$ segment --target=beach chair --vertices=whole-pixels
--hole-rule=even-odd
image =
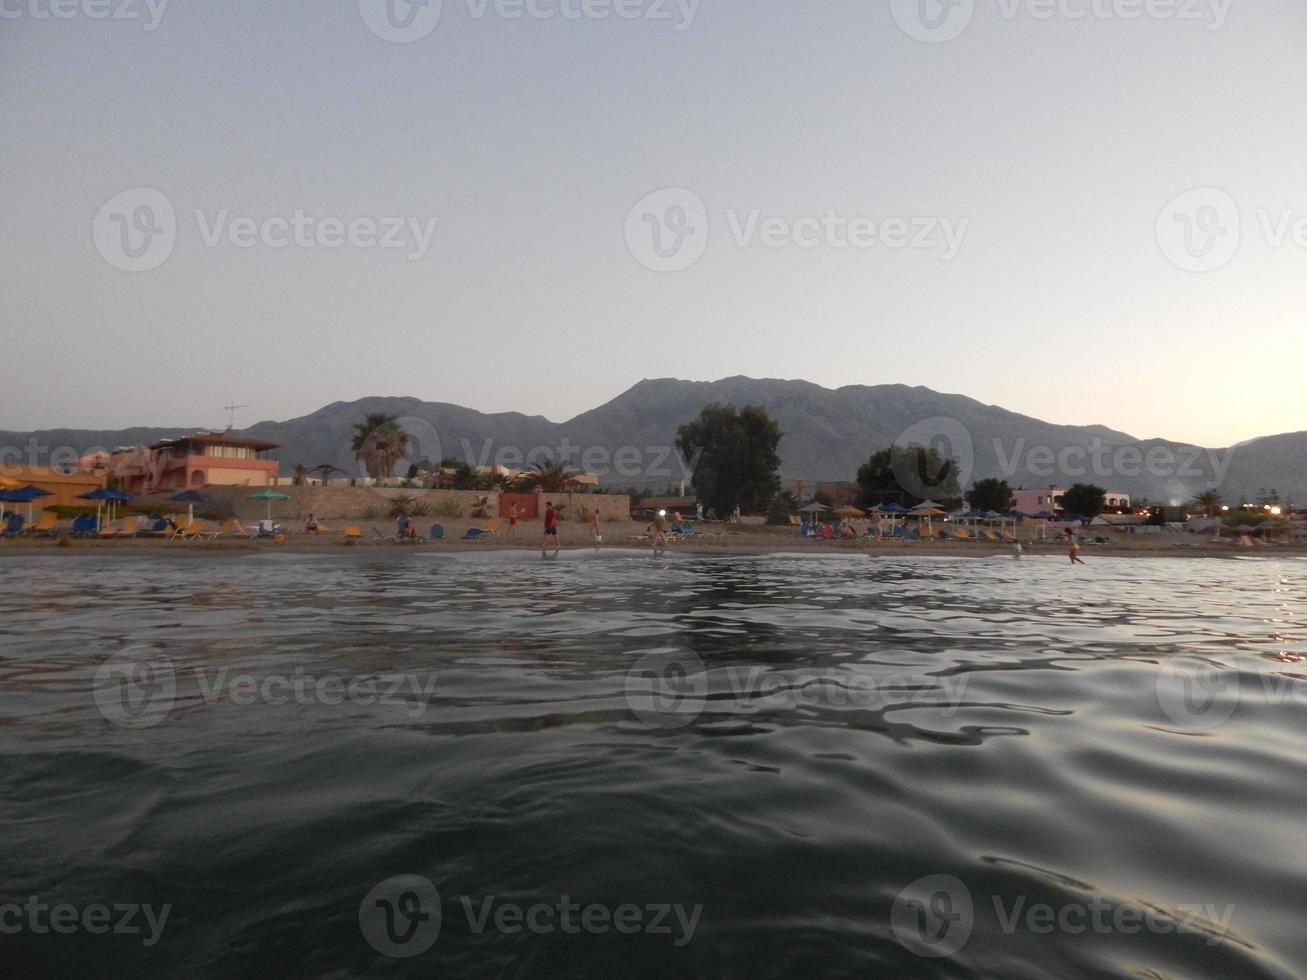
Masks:
[[[86,537],[94,534],[96,529],[96,516],[87,514],[79,516],[75,518],[70,532],[72,537]]]
[[[25,533],[40,537],[58,536],[55,527],[58,517],[55,511],[46,510],[42,512],[36,523],[26,528]]]
[[[138,529],[136,533],[136,537],[164,537],[171,536],[171,531],[166,520],[161,518],[155,520],[153,524],[147,529],[142,530]]]
[[[184,538],[187,530],[191,524],[186,518],[174,518],[175,527],[166,529],[164,536],[168,539],[171,540],[178,538]]]
[[[788,522],[790,526],[798,527],[802,526],[800,519],[795,515],[792,514],[788,516]]]
[[[237,519],[234,517],[229,519],[212,532],[208,532],[207,536],[209,540],[215,540],[221,537],[229,536],[247,536],[247,532]]]
[[[11,514],[3,528],[0,532],[0,537],[16,537],[20,535],[22,531],[24,520],[22,516],[17,514]]]
[[[490,536],[492,532],[488,532],[480,528],[468,528],[463,537],[464,540],[476,540],[484,536]]]
[[[500,527],[498,519],[492,517],[486,522],[485,531],[490,534],[497,534]]]
[[[118,537],[126,525],[127,519],[123,519],[100,527],[97,533],[98,537],[103,539],[108,538]]]
[[[181,533],[183,540],[192,540],[201,539],[204,535],[204,531],[207,525],[207,521],[200,519],[194,519]]]
[[[434,540],[443,539],[445,531],[443,525],[437,523],[432,525],[429,532],[429,539]]]
[[[361,528],[356,525],[347,525],[344,529],[344,537],[346,541],[352,541],[362,539],[364,536]]]

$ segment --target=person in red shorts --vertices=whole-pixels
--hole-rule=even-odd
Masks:
[[[552,536],[554,546],[554,555],[557,556],[559,549],[558,522],[558,514],[551,501],[547,501],[544,517],[544,527],[541,545],[543,557],[546,552],[546,546]]]

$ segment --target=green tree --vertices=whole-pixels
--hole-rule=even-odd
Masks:
[[[677,448],[693,467],[691,484],[703,506],[724,515],[739,507],[742,512],[763,513],[780,489],[778,446],[782,436],[778,425],[761,406],[747,406],[739,410],[731,405],[715,403],[703,407],[697,419],[678,427]]]
[[[408,435],[399,427],[397,417],[380,413],[368,413],[363,422],[356,424],[350,449],[372,478],[387,478],[393,475],[395,464],[406,454],[408,446]]]
[[[1075,484],[1064,492],[1062,496],[1062,506],[1065,512],[1077,514],[1090,518],[1096,517],[1103,512],[1105,505],[1105,490],[1095,485],[1089,484]]]
[[[767,510],[767,524],[784,525],[789,523],[790,517],[796,513],[799,503],[797,498],[791,491],[782,491],[773,498]]]
[[[860,506],[867,508],[886,503],[899,503],[910,508],[929,498],[948,505],[961,499],[961,492],[958,482],[956,461],[943,459],[934,448],[891,446],[874,454],[857,471],[856,479],[861,491]]]
[[[977,480],[965,495],[965,499],[972,508],[1003,513],[1010,511],[1016,505],[1010,486],[1006,481],[995,478]]]

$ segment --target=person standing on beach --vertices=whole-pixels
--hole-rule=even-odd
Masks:
[[[518,516],[518,512],[517,503],[511,503],[508,517],[509,525],[507,535],[510,539],[515,537]]]
[[[600,517],[597,505],[593,511],[592,522],[592,533],[596,548],[602,542],[602,536],[600,522]]]
[[[1079,556],[1079,543],[1072,528],[1066,528],[1065,533],[1067,537],[1069,548],[1069,559],[1072,564],[1086,564]]]
[[[665,513],[660,511],[655,515],[652,529],[651,542],[652,550],[656,554],[661,550],[665,550],[667,546]]]
[[[547,543],[552,536],[554,547],[554,555],[557,556],[559,549],[558,522],[558,514],[551,501],[547,501],[544,519],[544,526],[541,545],[543,557],[545,555]]]

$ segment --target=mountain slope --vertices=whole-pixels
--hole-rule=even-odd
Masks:
[[[242,433],[279,443],[283,473],[299,462],[309,467],[329,462],[352,474],[359,471],[349,449],[353,426],[371,411],[400,416],[413,444],[412,458],[460,457],[478,465],[499,462],[512,467],[564,449],[572,464],[600,472],[608,485],[661,488],[678,482],[685,470],[670,453],[677,428],[710,402],[763,405],[781,424],[782,477],[807,482],[848,480],[873,452],[895,443],[932,444],[963,461],[965,477],[1002,476],[1015,487],[1087,481],[1159,500],[1180,502],[1213,485],[1232,502],[1274,486],[1287,499],[1307,500],[1307,432],[1256,438],[1232,450],[1208,450],[1158,439],[1141,440],[1103,426],[1059,426],[963,396],[901,385],[851,386],[832,390],[804,381],[734,377],[711,382],[647,378],[607,403],[563,423],[517,413],[486,414],[455,405],[401,397],[376,397],[333,403],[298,419],[259,422]],[[0,445],[17,448],[27,462],[29,439],[45,449],[68,446],[68,452],[141,443],[194,431],[181,427],[106,431],[68,430],[0,434]]]

